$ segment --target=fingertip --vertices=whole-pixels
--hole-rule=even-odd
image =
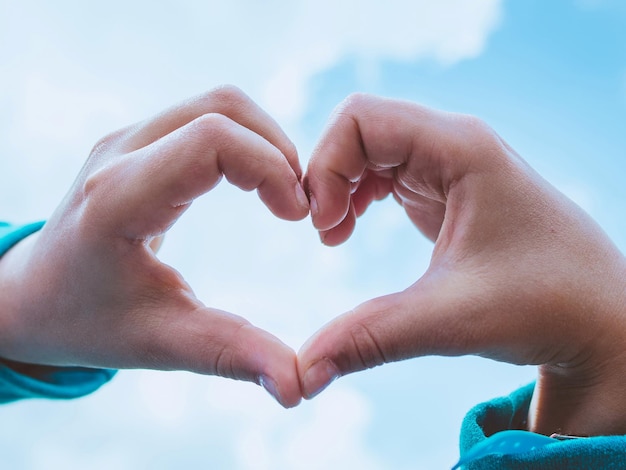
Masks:
[[[302,401],[302,395],[300,382],[298,374],[298,367],[296,354],[293,350],[274,337],[272,341],[279,347],[271,346],[273,352],[267,356],[267,360],[259,375],[257,383],[284,408],[288,409],[296,406]]]
[[[302,395],[306,399],[311,399],[323,391],[334,381],[340,377],[358,371],[375,367],[384,363],[414,356],[415,347],[411,333],[407,334],[410,324],[399,309],[397,294],[387,296],[373,299],[338,317],[325,325],[306,341],[297,354],[298,366],[298,373]]]
[[[353,204],[351,204],[348,212],[342,221],[337,225],[328,230],[320,230],[319,233],[322,243],[327,246],[332,247],[340,245],[348,240],[353,232],[356,224],[356,215]]]
[[[324,327],[305,342],[297,353],[297,371],[300,383],[301,394],[304,399],[309,400],[320,394],[323,391],[333,382],[342,375],[341,371],[333,360],[327,355],[326,342],[324,339]]]
[[[336,229],[345,224],[349,225],[354,223],[351,219],[356,219],[351,196],[351,182],[341,179],[334,179],[323,184],[320,182],[313,184],[312,180],[306,187],[308,197],[312,220],[314,228],[321,232],[327,232]]]
[[[326,246],[331,247],[339,246],[347,240],[348,236],[344,236],[337,230],[330,230],[328,231],[320,231],[319,234],[321,242]]]
[[[304,372],[301,381],[302,396],[306,399],[311,399],[318,395],[324,390],[341,375],[336,365],[329,358],[323,358],[310,365]]]
[[[285,135],[287,142],[281,149],[287,160],[295,173],[298,180],[301,181],[303,176],[303,173],[298,154],[297,148],[293,142]]]
[[[298,203],[302,208],[306,210],[306,214],[308,214],[310,210],[310,204],[309,199],[306,194],[299,180],[296,183],[295,191],[296,195],[296,199]]]
[[[258,187],[258,194],[260,198],[273,214],[278,217],[285,220],[294,221],[302,220],[309,214],[310,208],[309,201],[300,183],[297,179],[291,190],[288,185],[290,183],[268,181]]]
[[[259,385],[263,387],[267,393],[271,396],[283,407],[287,409],[297,406],[301,401],[302,396],[300,391],[298,389],[298,393],[295,393],[295,389],[281,393],[280,389],[276,381],[267,375],[261,375],[259,378]]]
[[[302,400],[302,396],[298,396],[298,397],[290,401],[287,401],[279,402],[283,408],[288,409],[294,408],[300,404]]]
[[[341,223],[341,221],[334,221],[329,222],[322,219],[328,219],[328,217],[324,217],[324,215],[320,214],[319,205],[317,199],[313,193],[309,191],[309,205],[310,209],[311,219],[313,226],[318,232],[321,242],[327,245],[326,240],[327,233],[331,231],[336,225]]]

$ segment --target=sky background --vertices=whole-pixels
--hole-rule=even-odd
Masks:
[[[297,146],[304,164],[332,109],[351,92],[362,91],[411,100],[442,109],[474,114],[484,119],[536,169],[592,215],[624,251],[626,247],[626,220],[624,216],[626,151],[626,3],[619,0],[501,0],[280,1],[276,0],[54,2],[0,0],[0,218],[17,222],[46,219],[63,197],[95,142],[103,135],[224,82],[238,85],[277,119]],[[507,393],[534,379],[535,370],[474,358],[432,357],[391,364],[340,379],[316,399],[285,411],[256,385],[180,372],[124,371],[94,395],[69,402],[27,401],[0,408],[0,454],[7,469],[345,469],[432,469],[452,467],[458,457],[458,431],[465,412],[479,402]],[[289,222],[274,219],[253,193],[244,193],[224,183],[197,201],[170,232],[159,257],[181,272],[205,304],[240,314],[297,349],[320,325],[369,298],[407,288],[427,269],[432,245],[412,226],[392,199],[375,204],[359,221],[353,238],[338,248],[323,247],[309,221]]]

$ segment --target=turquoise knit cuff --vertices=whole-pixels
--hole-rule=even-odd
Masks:
[[[0,257],[6,253],[11,248],[23,239],[43,228],[44,222],[38,222],[22,225],[14,225],[4,222],[0,222]]]
[[[626,436],[602,436],[551,442],[547,445],[538,445],[533,449],[518,453],[514,447],[506,443],[502,446],[502,452],[497,450],[498,445],[502,444],[502,431],[525,429],[526,420],[535,385],[531,384],[518,390],[509,396],[495,399],[474,407],[466,416],[462,425],[460,442],[461,460],[479,446],[486,448],[491,447],[494,451],[477,460],[468,463],[461,468],[470,470],[521,469],[537,468],[558,470],[567,468],[576,469],[626,469]]]

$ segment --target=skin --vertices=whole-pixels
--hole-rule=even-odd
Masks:
[[[294,351],[272,335],[253,326],[241,317],[204,306],[178,272],[158,260],[154,252],[163,236],[195,199],[215,187],[222,177],[245,191],[254,190],[276,216],[293,221],[306,217],[310,209],[300,181],[302,174],[295,147],[271,118],[235,87],[222,87],[171,108],[157,116],[108,135],[96,145],[70,191],[41,231],[20,243],[0,260],[0,356],[17,361],[45,365],[184,370],[261,383],[285,408],[297,405],[301,398]]]
[[[335,246],[348,240],[358,218],[372,202],[392,194],[414,225],[435,244],[428,270],[407,290],[370,300],[326,324],[299,350],[298,367],[304,398],[312,398],[337,377],[388,362],[426,355],[477,355],[511,363],[539,365],[538,381],[528,419],[528,429],[536,432],[581,435],[626,433],[626,403],[622,397],[626,386],[626,262],[622,254],[588,215],[540,177],[488,125],[473,117],[436,111],[416,104],[357,94],[347,98],[336,110],[310,160],[304,183],[310,196],[313,223],[325,244]]]
[[[539,375],[527,427],[535,432],[583,435],[626,433],[626,351],[623,345],[626,334],[626,259],[590,217],[536,174],[493,130],[476,118],[432,110],[415,104],[363,95],[352,95],[337,108],[311,159],[305,180],[310,206],[301,184],[301,171],[295,148],[274,121],[237,88],[221,87],[105,137],[95,147],[72,188],[40,233],[25,239],[0,259],[0,357],[31,364],[194,371],[260,383],[286,408],[316,395],[337,377],[388,362],[426,355],[477,355],[518,364],[539,364]],[[275,216],[290,220],[303,219],[309,211],[324,243],[331,246],[345,242],[370,203],[392,194],[418,229],[435,244],[428,271],[406,290],[368,301],[322,327],[297,354],[277,339],[238,316],[204,306],[177,272],[154,256],[163,236],[192,202],[218,184],[222,177],[244,190],[255,190]]]

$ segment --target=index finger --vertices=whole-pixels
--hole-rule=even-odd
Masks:
[[[295,146],[280,127],[277,122],[239,88],[229,85],[224,85],[184,101],[164,111],[153,117],[130,126],[117,132],[106,138],[123,153],[129,153],[138,150],[151,144],[202,116],[209,114],[220,114],[259,135],[281,151],[299,179],[303,175]]]
[[[393,190],[401,201],[420,203],[423,197],[438,204],[445,203],[446,189],[454,178],[466,171],[468,159],[473,151],[473,142],[480,142],[474,132],[480,128],[479,121],[462,115],[443,112],[409,102],[382,98],[363,94],[357,94],[349,97],[336,109],[310,160],[306,177],[307,188],[310,195],[313,224],[319,231],[328,231],[343,225],[348,225],[355,212],[350,210],[352,184],[362,178],[366,169],[393,174],[394,181]],[[484,129],[479,133],[484,137]]]
[[[279,150],[257,134],[220,114],[210,114],[201,117],[152,144],[126,156],[89,176],[84,184],[83,196],[90,227],[99,226],[102,233],[112,229],[132,240],[144,240],[164,233],[196,198],[212,189],[224,176],[234,185],[246,191],[257,189],[261,199],[276,216],[289,220],[300,220],[308,214],[308,201],[297,177]]]

